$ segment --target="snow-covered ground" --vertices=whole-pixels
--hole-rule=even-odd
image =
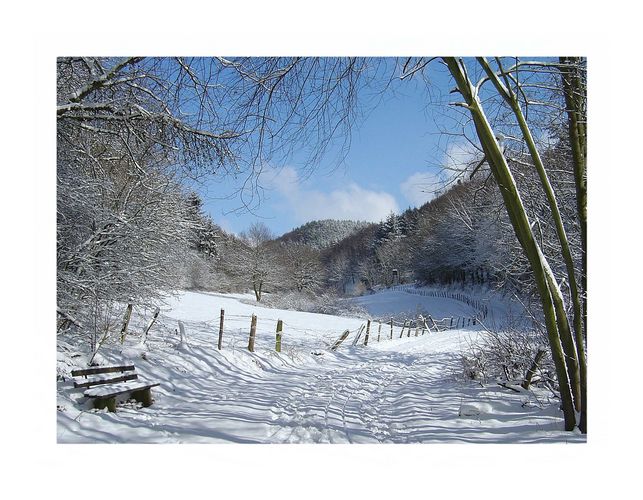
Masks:
[[[140,333],[147,318],[135,315],[132,319],[132,332],[122,348],[119,344],[103,348],[100,363],[134,362],[142,379],[160,382],[160,386],[153,389],[154,404],[146,409],[126,402],[114,413],[93,410],[69,379],[69,372],[87,357],[59,342],[59,374],[67,375],[58,385],[58,442],[189,443],[298,443],[557,442],[585,442],[585,436],[562,431],[562,418],[556,401],[547,392],[537,390],[518,393],[493,385],[483,386],[463,379],[460,354],[477,330],[463,329],[399,338],[400,328],[396,325],[392,341],[389,325],[383,325],[379,343],[377,339],[377,324],[373,322],[368,346],[351,344],[355,334],[366,318],[350,318],[264,308],[238,300],[248,296],[183,292],[168,301],[144,346]],[[436,318],[471,313],[465,304],[451,299],[423,297],[402,292],[387,291],[355,299],[373,315],[393,315],[402,311],[430,311]],[[257,339],[254,354],[247,350],[251,314],[258,315]],[[283,346],[281,354],[274,351],[276,320],[284,321]],[[226,309],[223,350],[217,350],[219,310]],[[335,353],[328,349],[346,328],[352,331],[349,337]],[[182,343],[177,331],[178,319],[185,324],[186,336]]]
[[[362,307],[375,317],[382,318],[395,317],[400,319],[404,317],[412,318],[419,314],[429,313],[433,318],[441,318],[453,316],[473,316],[476,312],[473,308],[462,302],[447,298],[434,297],[414,295],[400,290],[384,290],[384,291],[351,299],[353,303]]]

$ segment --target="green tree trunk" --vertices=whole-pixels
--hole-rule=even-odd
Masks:
[[[566,268],[574,314],[573,319],[575,336],[572,337],[562,294],[557,285],[556,280],[548,266],[546,270],[550,289],[555,308],[560,337],[565,354],[567,367],[576,410],[582,413],[586,410],[582,387],[586,385],[585,376],[585,360],[582,330],[582,316],[581,299],[577,283],[575,270],[568,239],[565,230],[555,194],[536,144],[523,112],[516,93],[511,89],[511,82],[498,58],[497,61],[500,72],[504,80],[504,85],[500,78],[491,68],[486,59],[481,57],[476,59],[498,92],[514,113],[526,143],[548,201]]]
[[[572,151],[576,192],[577,210],[581,234],[582,256],[582,270],[581,281],[583,292],[587,295],[587,183],[586,168],[587,164],[586,93],[586,86],[584,82],[581,57],[560,57],[563,90],[568,118],[568,130]],[[584,349],[580,349],[579,354],[581,377],[581,392],[584,403],[581,419],[580,430],[587,433],[586,408],[587,403],[586,386],[586,365]],[[583,346],[582,340],[587,341],[587,297],[583,302],[583,335],[579,337],[579,332],[576,328],[576,340],[577,346]]]
[[[576,417],[573,399],[561,337],[556,319],[556,313],[546,275],[546,261],[536,242],[523,204],[512,174],[483,109],[475,88],[470,81],[463,63],[460,59],[448,57],[444,60],[465,101],[462,106],[468,109],[473,119],[477,134],[492,172],[501,192],[506,209],[516,235],[529,261],[535,279],[543,310],[547,332],[558,379],[566,430],[573,430],[576,425]]]

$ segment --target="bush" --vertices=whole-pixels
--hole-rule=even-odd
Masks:
[[[470,380],[477,380],[484,384],[491,380],[517,382],[521,382],[531,366],[538,351],[543,349],[547,353],[540,363],[539,368],[531,383],[538,384],[555,384],[555,369],[543,333],[536,331],[513,330],[491,331],[487,330],[481,333],[476,340],[470,341],[462,360],[464,377]]]

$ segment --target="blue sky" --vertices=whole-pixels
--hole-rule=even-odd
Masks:
[[[380,221],[391,211],[399,213],[411,206],[419,206],[434,196],[433,192],[447,153],[453,152],[453,143],[449,146],[439,132],[439,126],[446,123],[437,106],[428,106],[430,100],[424,82],[417,78],[410,81],[397,82],[353,132],[350,149],[342,164],[337,163],[337,149],[328,151],[312,175],[306,177],[303,172],[304,160],[296,155],[285,164],[273,164],[265,167],[260,182],[265,188],[260,206],[253,213],[238,209],[243,205],[238,197],[221,199],[235,190],[236,183],[231,179],[209,183],[199,189],[204,201],[204,209],[214,221],[228,231],[238,233],[256,221],[263,221],[277,236],[311,220],[329,218]],[[433,88],[447,95],[449,83],[443,72],[434,66],[431,75]]]

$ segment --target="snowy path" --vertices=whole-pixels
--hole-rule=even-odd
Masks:
[[[145,351],[145,361],[136,346],[109,354],[107,361],[117,362],[126,356],[134,360],[143,378],[162,382],[154,393],[155,405],[144,409],[125,404],[115,413],[85,409],[81,412],[68,386],[59,389],[58,436],[58,442],[218,443],[407,443],[430,442],[550,442],[583,441],[580,436],[563,432],[560,415],[556,407],[542,395],[512,393],[498,387],[474,385],[459,378],[459,352],[472,332],[457,330],[415,337],[370,342],[368,346],[343,346],[337,353],[318,349],[322,342],[329,342],[322,332],[325,327],[331,332],[360,325],[360,320],[273,310],[260,310],[261,317],[280,316],[294,330],[286,331],[284,345],[294,345],[279,355],[270,348],[272,335],[264,334],[263,347],[253,354],[237,345],[241,343],[232,337],[221,352],[214,348],[211,315],[222,303],[223,297],[187,293],[164,313],[161,323],[169,331],[178,316],[186,321],[189,341],[183,346],[177,345],[175,336],[159,334]],[[228,296],[225,308],[240,316],[256,309]],[[297,329],[310,322],[310,316],[316,317],[318,329],[296,339]]]

